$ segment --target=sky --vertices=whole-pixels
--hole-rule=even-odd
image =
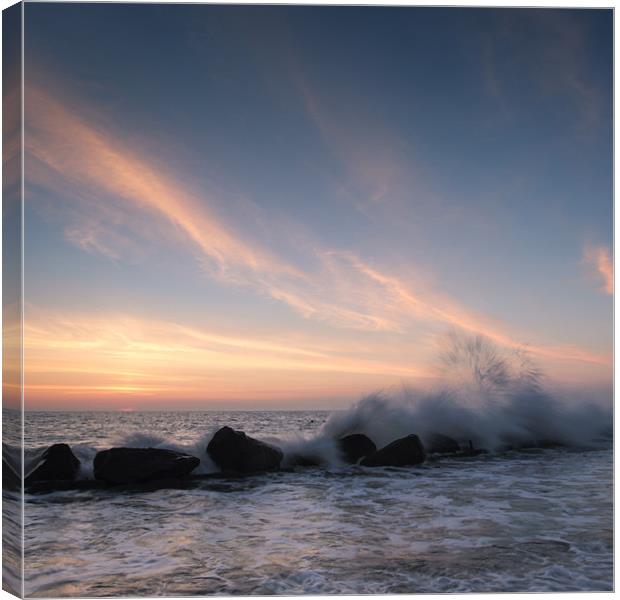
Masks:
[[[554,384],[585,389],[612,389],[612,11],[603,10],[87,4],[38,2],[25,5],[25,404],[27,409],[335,408],[346,406],[363,394],[397,385],[436,385],[437,353],[450,332],[485,336],[504,351],[525,350]]]

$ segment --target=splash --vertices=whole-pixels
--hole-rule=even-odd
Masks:
[[[337,441],[347,434],[364,433],[379,447],[412,433],[417,434],[428,449],[435,433],[449,436],[466,449],[470,442],[476,447],[492,452],[506,449],[553,444],[579,448],[596,447],[601,443],[608,445],[612,432],[612,410],[588,398],[568,402],[565,396],[552,393],[545,384],[545,376],[524,349],[512,350],[500,348],[484,337],[452,333],[443,340],[437,360],[438,383],[432,389],[420,389],[405,385],[369,394],[344,411],[333,412],[322,426],[310,432],[296,432],[283,421],[281,434],[269,436],[261,435],[262,425],[257,421],[248,433],[282,449],[284,454],[283,467],[306,463],[337,469],[344,466]],[[182,442],[175,438],[173,426],[166,436],[147,431],[119,431],[108,446],[167,448],[200,457],[200,466],[194,471],[197,475],[219,471],[208,454],[207,447],[216,430],[223,425],[246,428],[234,420],[209,424],[195,438],[185,435]],[[93,478],[92,465],[96,452],[103,448],[78,443],[71,446],[81,462],[80,479]],[[10,459],[9,447],[5,445],[2,452],[6,460]]]
[[[475,446],[492,451],[505,448],[556,443],[568,446],[591,446],[612,424],[611,413],[593,402],[584,401],[575,407],[561,401],[544,387],[544,375],[524,349],[502,350],[483,336],[470,336],[452,332],[443,342],[438,362],[441,383],[432,390],[419,390],[407,386],[368,395],[346,411],[333,415],[324,426],[321,435],[335,439],[351,433],[365,433],[379,446],[410,433],[417,433],[424,443],[435,433],[450,436],[465,446],[471,440]]]

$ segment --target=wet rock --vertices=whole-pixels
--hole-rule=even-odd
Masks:
[[[488,454],[488,450],[480,448],[476,448],[472,440],[469,440],[467,446],[457,453],[454,454],[455,457],[473,457],[478,456],[484,454]]]
[[[339,440],[338,441],[339,448],[345,461],[352,464],[357,464],[361,458],[372,455],[377,449],[375,444],[365,434],[353,434],[344,437]]]
[[[10,446],[3,442],[2,445],[2,481],[3,489],[16,490],[21,488],[21,450],[17,447]]]
[[[363,459],[360,464],[364,466],[374,467],[379,466],[407,466],[421,464],[425,459],[425,453],[422,443],[417,435],[412,434],[397,440]]]
[[[21,488],[21,479],[20,475],[16,472],[8,461],[3,458],[2,463],[2,483],[3,489],[12,490],[16,490]]]
[[[106,489],[108,485],[106,482],[98,480],[86,479],[74,480],[40,481],[34,482],[27,487],[27,492],[31,494],[46,493],[58,491],[77,491]]]
[[[72,451],[69,445],[63,443],[59,443],[51,446],[28,457],[27,464],[25,468],[25,485],[28,486],[34,482],[47,481],[74,480],[80,465],[79,460]]]
[[[196,457],[170,450],[153,448],[114,448],[97,452],[94,461],[94,474],[96,479],[104,481],[112,485],[118,485],[145,482],[166,479],[179,479],[186,476],[199,465],[200,460]]]
[[[317,467],[326,464],[324,460],[317,456],[311,455],[305,455],[295,454],[289,457],[289,462],[290,466],[311,467]]]
[[[450,437],[439,433],[433,432],[426,437],[424,447],[428,453],[447,454],[459,452],[461,448],[457,441]]]
[[[230,471],[244,473],[267,471],[278,469],[283,458],[283,454],[280,449],[250,437],[243,432],[234,430],[226,426],[217,431],[207,446],[207,452],[214,462],[224,471]]]

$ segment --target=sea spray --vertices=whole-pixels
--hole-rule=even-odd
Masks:
[[[438,371],[442,374],[441,383],[430,390],[422,390],[406,385],[369,394],[344,412],[332,414],[318,435],[334,439],[353,433],[365,433],[379,446],[411,433],[416,433],[426,442],[435,432],[452,437],[462,444],[472,444],[492,451],[508,447],[553,443],[571,446],[590,446],[608,428],[612,415],[597,404],[585,401],[578,406],[564,404],[543,387],[544,375],[525,350],[502,350],[484,337],[450,333],[439,356]]]
[[[580,447],[594,446],[599,438],[609,437],[612,411],[588,399],[577,402],[564,402],[562,397],[552,393],[546,388],[544,375],[525,350],[503,350],[484,337],[452,333],[443,340],[436,367],[439,382],[428,390],[405,384],[385,390],[372,392],[345,410],[332,412],[324,424],[311,432],[290,431],[275,435],[256,435],[261,439],[282,449],[284,456],[282,466],[286,467],[298,464],[319,464],[328,468],[345,468],[337,441],[345,435],[364,433],[379,447],[412,433],[418,434],[426,445],[435,433],[449,436],[467,449],[470,442],[476,447],[491,451],[552,443]],[[196,429],[196,436],[179,442],[171,432],[164,435],[146,431],[118,431],[110,446],[167,448],[197,456],[202,461],[194,473],[209,473],[219,471],[205,449],[218,427],[229,424],[218,418],[218,423]],[[73,444],[73,450],[81,461],[80,478],[92,478],[92,461],[98,449],[88,444]]]

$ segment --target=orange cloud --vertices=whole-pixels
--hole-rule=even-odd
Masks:
[[[260,274],[283,274],[298,277],[303,275],[287,263],[280,261],[267,251],[245,243],[225,226],[208,207],[204,198],[198,198],[177,181],[165,174],[165,169],[123,145],[118,138],[86,122],[41,89],[29,86],[26,92],[26,150],[29,156],[37,161],[39,165],[26,169],[29,177],[43,177],[38,169],[43,166],[61,177],[64,185],[69,183],[95,190],[102,190],[120,198],[131,205],[157,214],[183,233],[222,274],[235,266]],[[83,246],[97,247],[97,243],[89,232],[79,233],[74,231],[70,236]]]
[[[28,304],[24,334],[25,406],[30,409],[54,405],[66,408],[102,408],[134,406],[165,407],[172,401],[178,406],[220,406],[263,403],[284,406],[303,401],[308,405],[349,401],[370,390],[393,385],[404,380],[419,385],[433,382],[438,373],[428,359],[435,349],[424,340],[407,341],[395,334],[378,341],[372,337],[347,339],[340,336],[327,337],[313,333],[294,336],[253,334],[246,332],[242,335],[167,321],[140,318],[123,314],[70,314],[43,310]],[[566,381],[566,372],[590,382],[593,377],[606,377],[608,369],[599,365],[594,372],[587,361],[584,368],[554,364]],[[566,349],[548,348],[549,363],[565,360],[589,361],[592,357],[566,354]]]
[[[224,282],[252,286],[257,293],[282,302],[306,318],[349,329],[420,338],[419,326],[455,326],[484,335],[505,346],[519,346],[518,336],[509,333],[502,324],[468,310],[453,299],[370,265],[351,252],[336,252],[310,247],[307,253],[308,266],[302,268],[238,232],[217,215],[212,199],[201,195],[143,151],[127,147],[110,129],[96,126],[39,88],[29,86],[26,92],[26,124],[27,176],[29,181],[68,190],[82,214],[94,211],[100,219],[75,228],[67,228],[66,234],[73,243],[89,252],[97,252],[116,260],[124,243],[116,231],[123,226],[142,236],[150,235],[151,223],[156,223],[163,235],[173,235],[187,242],[207,271]],[[45,352],[32,368],[42,369],[55,344],[68,344],[66,350],[74,353],[79,346],[94,353],[89,364],[79,353],[71,357],[84,373],[92,374],[91,364],[106,364],[105,357],[141,364],[140,356],[150,365],[165,356],[190,378],[200,376],[190,371],[205,363],[223,370],[238,368],[231,354],[234,344],[227,338],[226,352],[212,350],[216,339],[168,327],[160,340],[149,326],[149,335],[137,334],[137,340],[130,335],[134,326],[126,322],[122,328],[112,327],[108,333],[98,326],[96,335],[67,339],[62,329],[36,337],[36,325],[29,323],[30,352]],[[414,371],[398,364],[335,360],[332,351],[318,357],[279,350],[275,359],[274,348],[251,347],[244,338],[240,345],[255,352],[249,364],[263,371],[271,369],[294,369],[359,373],[379,372],[406,377]],[[573,347],[529,345],[530,352],[546,358],[608,365],[610,358]],[[135,392],[135,382],[120,380],[113,384],[101,383],[106,394],[110,385]],[[148,394],[158,370],[146,369],[142,389]],[[121,375],[115,361],[110,372],[117,380]],[[107,348],[103,358],[99,353],[99,347]],[[100,189],[106,193],[105,203],[100,196]],[[75,332],[75,322],[66,327]],[[127,336],[134,341],[128,347]],[[111,232],[104,232],[107,223]]]
[[[398,362],[381,354],[370,357],[362,345],[330,341],[322,344],[308,340],[304,343],[247,335],[241,336],[164,321],[150,320],[116,314],[93,316],[56,313],[28,306],[24,342],[25,370],[25,395],[27,408],[52,399],[67,403],[106,400],[129,396],[142,399],[169,399],[211,401],[265,398],[273,400],[305,389],[304,395],[312,398],[333,396],[335,383],[340,393],[347,392],[352,398],[362,385],[384,386],[398,382],[402,378],[424,378],[430,374],[422,368],[410,365],[404,357]]]
[[[595,276],[599,279],[602,290],[612,296],[614,284],[613,267],[609,249],[604,246],[593,246],[589,245],[584,248],[583,255],[584,262],[590,266],[594,271]]]
[[[427,290],[424,294],[415,294],[402,279],[383,273],[365,263],[351,253],[337,253],[349,262],[358,272],[368,279],[377,283],[379,287],[375,292],[377,303],[382,302],[385,308],[389,312],[394,323],[401,322],[400,329],[405,328],[407,322],[416,319],[451,325],[472,333],[482,334],[500,345],[511,348],[524,346],[517,335],[507,333],[501,324],[463,308],[452,300]],[[532,354],[541,358],[570,361],[578,361],[601,365],[609,365],[611,361],[609,355],[591,352],[572,345],[547,345],[527,344],[526,349]]]

